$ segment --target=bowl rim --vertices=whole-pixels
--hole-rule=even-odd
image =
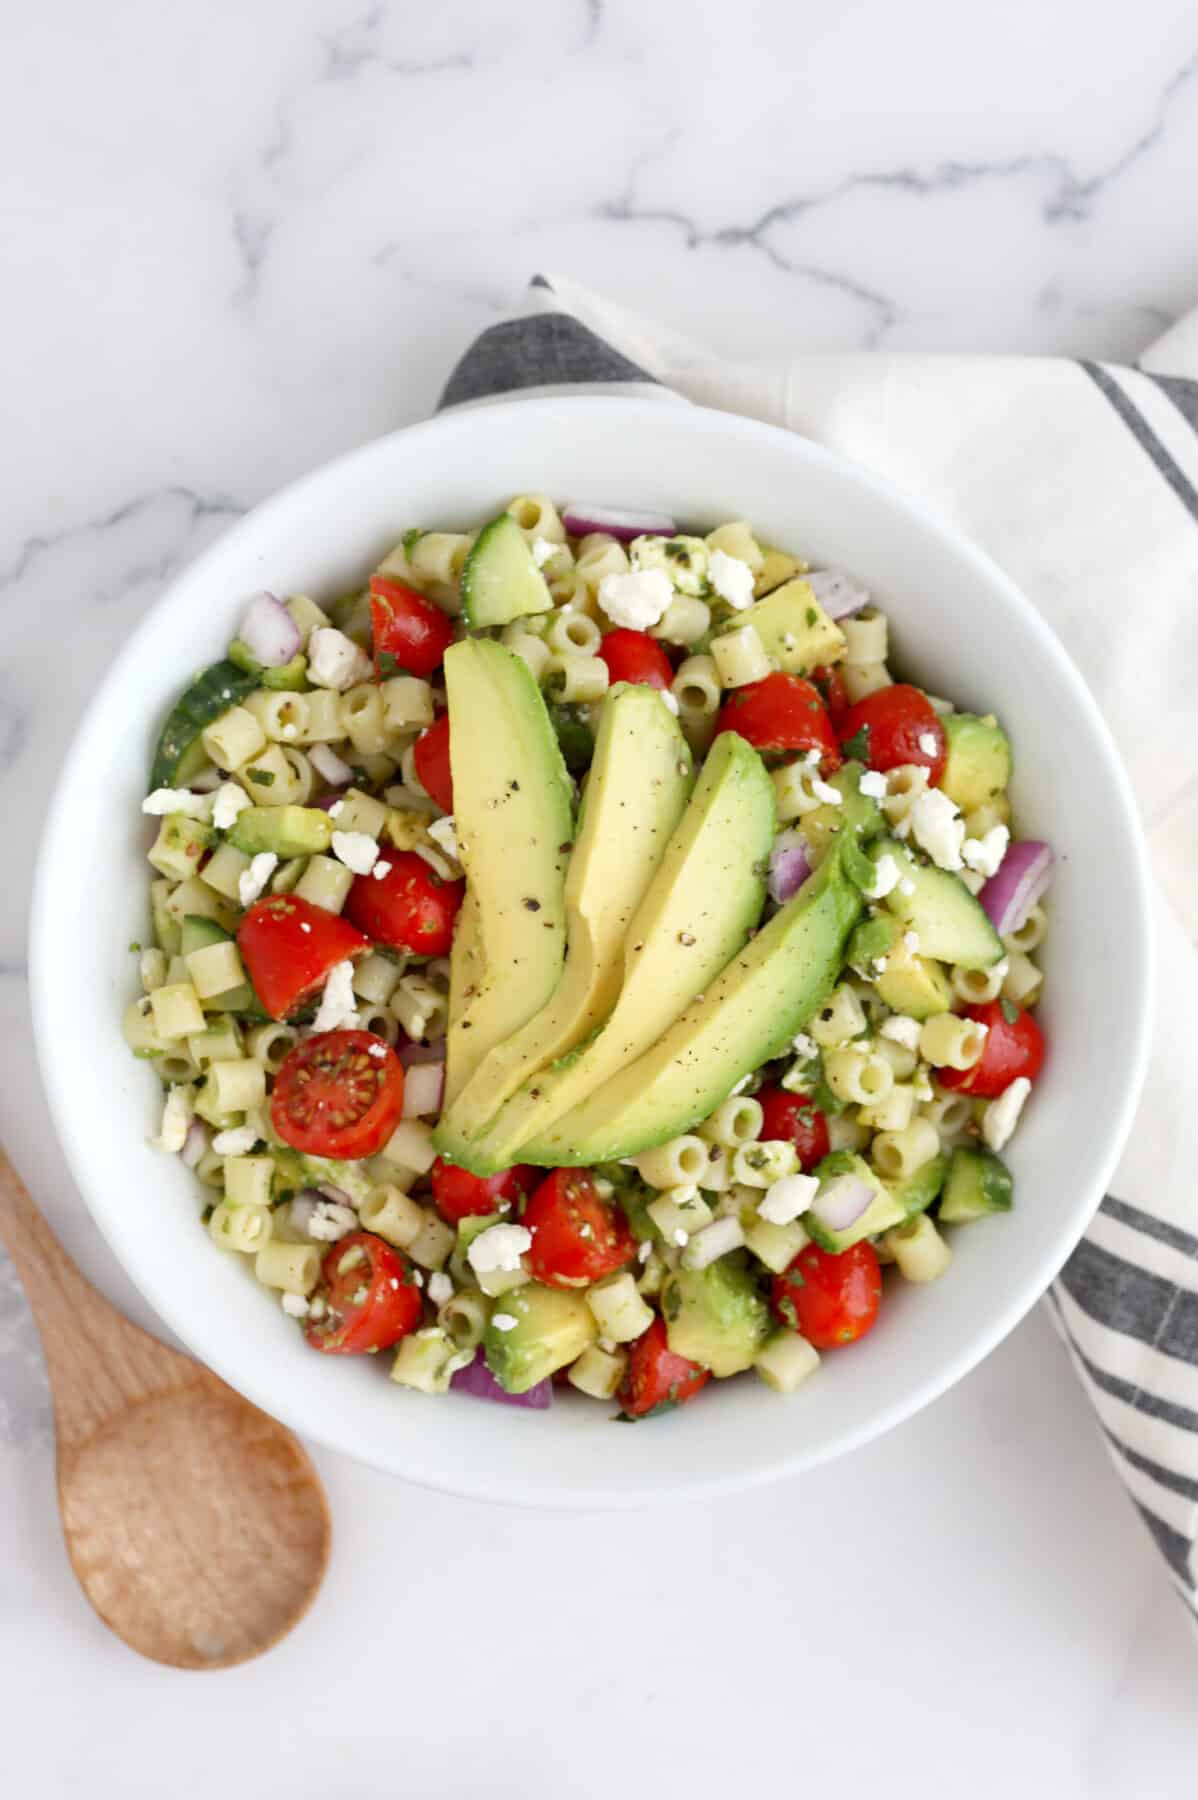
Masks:
[[[46,899],[69,845],[67,791],[77,751],[109,693],[139,661],[141,644],[183,581],[199,579],[243,539],[252,542],[264,519],[318,490],[329,476],[375,458],[398,440],[422,439],[433,455],[438,438],[453,435],[473,408],[456,408],[372,439],[314,467],[264,498],[175,573],[128,637],[79,717],[60,764],[37,851],[28,936],[30,1000],[37,1060],[56,1135],[87,1211],[114,1255],[148,1305],[195,1357],[258,1407],[315,1443],[423,1487],[472,1499],[530,1507],[632,1509],[674,1499],[718,1497],[820,1465],[881,1436],[939,1398],[987,1357],[1043,1297],[1094,1216],[1129,1135],[1147,1073],[1156,987],[1148,856],[1131,783],[1109,728],[1082,675],[1036,607],[994,559],[927,503],[867,467],[792,430],[751,418],[687,403],[675,395],[541,393],[486,401],[486,411],[517,422],[532,413],[588,412],[613,407],[651,429],[666,406],[683,405],[697,429],[717,432],[733,448],[737,439],[769,440],[788,457],[822,466],[906,517],[915,530],[971,565],[982,581],[1000,590],[1094,731],[1122,828],[1134,849],[1129,891],[1134,903],[1134,942],[1130,944],[1123,975],[1142,995],[1130,1039],[1120,1045],[1128,1073],[1117,1112],[1106,1119],[1106,1144],[1097,1173],[1063,1216],[1052,1254],[980,1331],[962,1338],[961,1348],[894,1401],[817,1443],[783,1442],[748,1468],[656,1476],[653,1487],[620,1493],[575,1482],[567,1493],[543,1494],[534,1478],[489,1475],[481,1464],[455,1469],[452,1478],[410,1468],[400,1440],[367,1448],[339,1432],[335,1416],[306,1414],[297,1388],[275,1393],[269,1381],[258,1383],[256,1364],[236,1361],[235,1339],[214,1331],[211,1343],[179,1327],[171,1301],[118,1244],[70,1102],[66,1079],[52,1054],[50,975],[55,944]]]

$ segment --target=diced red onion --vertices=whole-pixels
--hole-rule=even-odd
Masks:
[[[353,779],[353,770],[326,744],[320,743],[311,746],[307,752],[309,760],[320,776],[334,788],[348,785]]]
[[[421,1065],[439,1062],[443,1064],[446,1056],[446,1041],[444,1037],[439,1037],[426,1042],[407,1041],[397,1047],[397,1052],[400,1062],[406,1071]]]
[[[311,798],[305,803],[309,807],[327,812],[335,805],[345,797],[342,793],[334,789]]]
[[[445,1086],[445,1064],[441,1062],[428,1062],[413,1065],[406,1071],[403,1096],[402,1117],[407,1118],[427,1117],[440,1111]]]
[[[354,1203],[351,1197],[347,1192],[332,1184],[320,1184],[314,1191],[318,1195],[329,1202],[354,1209]]]
[[[265,667],[280,667],[291,661],[301,648],[302,634],[284,605],[273,595],[264,591],[254,596],[242,617],[237,634],[253,659]]]
[[[998,934],[1004,936],[1019,930],[1026,921],[1031,910],[1046,891],[1052,877],[1054,856],[1049,844],[1034,840],[1019,840],[1009,844],[999,869],[981,888],[978,899]]]
[[[821,570],[810,573],[805,578],[817,600],[829,617],[836,620],[856,614],[872,602],[869,592],[842,570]]]
[[[211,1134],[207,1125],[201,1121],[193,1118],[189,1125],[180,1154],[182,1160],[187,1167],[194,1169],[210,1147],[211,1141]]]
[[[480,1352],[469,1365],[456,1371],[451,1378],[450,1388],[484,1399],[508,1405],[536,1410],[548,1409],[553,1403],[553,1385],[550,1379],[543,1380],[522,1394],[510,1394],[496,1381]]]
[[[563,523],[570,536],[581,537],[594,533],[603,533],[627,543],[640,536],[675,536],[677,529],[675,522],[664,514],[639,513],[606,507],[571,503],[563,513]]]
[[[770,897],[779,905],[791,899],[811,872],[808,844],[800,831],[794,830],[781,832],[775,839],[769,862],[768,889]]]
[[[869,1183],[856,1176],[847,1174],[835,1178],[819,1192],[810,1210],[826,1229],[836,1232],[844,1231],[854,1224],[868,1208],[874,1197],[874,1190]]]
[[[306,1235],[318,1204],[322,1203],[325,1197],[319,1189],[305,1188],[293,1196],[289,1204],[288,1212],[289,1222],[294,1229]]]

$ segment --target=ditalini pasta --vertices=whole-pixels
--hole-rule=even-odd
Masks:
[[[931,698],[903,657],[902,617],[840,570],[815,568],[737,519],[684,531],[671,520],[522,493],[481,526],[408,532],[359,586],[338,596],[247,596],[226,654],[184,688],[162,727],[146,795],[149,937],[135,951],[122,1034],[160,1083],[150,1142],[189,1166],[209,1241],[244,1268],[317,1352],[391,1352],[397,1394],[464,1392],[537,1410],[560,1388],[645,1418],[744,1371],[789,1395],[874,1324],[887,1279],[925,1284],[950,1270],[952,1231],[1012,1205],[1013,1179],[1000,1153],[1026,1116],[1045,1048],[1038,1023],[1051,851],[1012,826],[1010,744],[997,719]]]

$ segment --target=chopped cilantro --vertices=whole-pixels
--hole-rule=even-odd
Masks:
[[[1013,1025],[1018,1021],[1020,1014],[1019,1007],[1004,995],[1000,1000],[1000,1005],[1003,1016],[1008,1024]]]
[[[816,607],[808,607],[806,610],[806,622],[809,627],[814,627],[818,621],[818,613]]]
[[[845,759],[867,762],[869,757],[869,725],[863,725],[852,737],[844,742],[841,746]]]
[[[386,650],[381,650],[376,653],[380,675],[390,677],[400,673],[402,666],[394,653]]]
[[[413,528],[405,532],[401,541],[405,556],[410,557],[412,551],[423,536],[428,535],[423,528]]]
[[[250,780],[257,785],[267,787],[274,784],[275,776],[273,772],[265,770],[248,769],[246,772]]]

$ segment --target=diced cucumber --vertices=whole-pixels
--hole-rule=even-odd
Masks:
[[[238,815],[228,834],[228,841],[244,854],[252,856],[264,852],[272,852],[283,859],[322,853],[331,846],[334,826],[329,814],[320,809],[287,805],[280,807],[248,807]]]
[[[901,1181],[892,1183],[891,1191],[896,1202],[902,1205],[908,1220],[924,1212],[935,1200],[944,1186],[951,1161],[947,1153],[939,1152]]]
[[[262,1006],[249,979],[217,995],[206,997],[203,1002],[204,1010],[247,1014],[265,1020],[271,1017]],[[185,958],[194,951],[219,943],[230,941],[231,934],[223,929],[218,922],[211,918],[189,914],[182,921],[179,953]]]
[[[550,610],[553,603],[547,584],[515,519],[505,512],[482,529],[463,567],[461,578],[462,610],[465,623],[473,629],[501,626],[517,618]]]
[[[243,640],[236,638],[229,645],[229,660],[246,673],[253,675],[257,684],[275,690],[298,691],[306,687],[307,658],[299,652],[287,663],[280,666],[268,667],[255,660]]]
[[[160,787],[184,787],[204,766],[208,760],[200,741],[201,733],[232,706],[239,703],[258,686],[257,677],[226,659],[212,665],[197,676],[173,707],[162,729],[152,763],[148,787],[149,792]]]
[[[882,840],[870,852],[875,862],[883,855],[891,855],[900,869],[900,882],[885,897],[884,906],[917,934],[920,955],[968,969],[983,969],[1002,959],[1002,945],[982,906],[953,872],[917,862],[903,845],[893,840]]]
[[[1011,1174],[1003,1161],[992,1153],[959,1148],[953,1151],[946,1184],[940,1201],[938,1217],[942,1223],[955,1224],[970,1222],[993,1213],[1009,1211],[1013,1203],[1013,1184]]]

